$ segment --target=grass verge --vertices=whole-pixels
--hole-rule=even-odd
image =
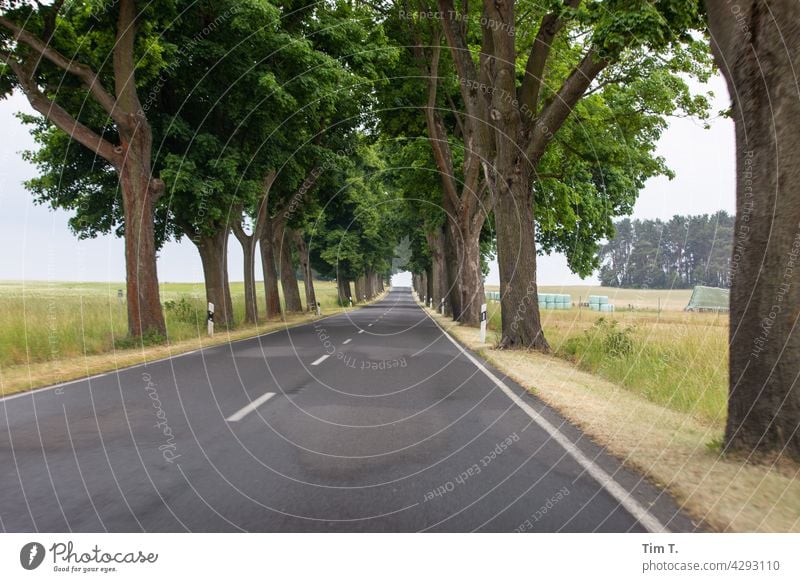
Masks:
[[[118,349],[112,345],[107,352],[86,354],[82,356],[55,359],[10,366],[0,366],[0,397],[70,381],[174,356],[191,351],[253,337],[289,327],[295,327],[319,318],[312,313],[286,315],[282,319],[262,322],[256,325],[240,325],[230,331],[218,332],[211,338],[201,334],[160,345]],[[388,290],[367,302],[363,302],[351,308],[332,306],[325,307],[322,317],[327,317],[377,301],[385,296]]]
[[[446,317],[427,310],[444,329],[463,345],[478,353],[499,370],[554,408],[628,466],[634,468],[671,493],[686,512],[701,526],[714,531],[735,532],[800,532],[800,465],[784,460],[777,464],[754,464],[720,456],[715,444],[720,442],[722,431],[719,421],[653,401],[625,387],[583,370],[573,363],[557,357],[523,351],[495,350],[492,344],[480,342],[478,329],[458,325]]]

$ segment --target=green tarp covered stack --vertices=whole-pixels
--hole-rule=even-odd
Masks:
[[[572,305],[571,295],[567,294],[561,294],[539,293],[539,305],[540,309],[563,310],[570,309]]]
[[[695,286],[689,302],[685,309],[687,311],[704,311],[729,312],[729,297],[730,293],[729,289],[700,286]]]
[[[611,303],[610,305],[608,296],[590,295],[588,299],[588,303],[590,310],[594,311],[607,312],[614,312],[614,307]]]

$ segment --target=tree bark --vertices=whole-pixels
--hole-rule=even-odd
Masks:
[[[281,316],[281,309],[279,292],[278,287],[278,276],[273,241],[271,220],[265,220],[260,235],[259,244],[264,281],[266,304],[266,315],[268,319],[276,318]]]
[[[445,235],[444,245],[445,253],[445,261],[448,283],[445,306],[445,314],[449,315],[455,320],[459,320],[461,316],[461,288],[459,276],[459,270],[458,255],[455,246],[456,245],[451,228],[445,228]]]
[[[794,74],[800,67],[800,4],[792,0],[743,3],[736,12],[727,3],[707,2],[712,51],[729,87],[735,124],[737,171],[737,202],[730,302],[730,385],[724,449],[746,453],[778,453],[800,458],[800,359],[800,333],[796,330],[800,300],[800,137],[796,128],[800,113],[800,100]]]
[[[298,252],[300,264],[303,275],[306,303],[308,311],[314,311],[317,306],[317,302],[314,285],[313,276],[313,272],[311,266],[308,245],[300,232],[292,229],[291,234]]]
[[[234,323],[232,302],[227,274],[227,246],[228,232],[226,228],[213,235],[193,237],[192,241],[196,246],[200,254],[203,270],[207,302],[213,303],[215,307],[214,316],[215,325],[225,327],[231,327]]]
[[[348,306],[352,297],[350,283],[348,280],[343,277],[339,276],[337,279],[337,283],[338,297],[339,301],[342,306]]]
[[[354,284],[354,289],[357,301],[365,301],[365,278],[363,274],[355,279]]]
[[[154,205],[163,192],[164,183],[150,176],[150,147],[152,139],[148,126],[130,137],[138,144],[128,147],[120,172],[120,183],[123,201],[125,228],[124,234],[125,248],[128,326],[129,336],[138,337],[148,334],[166,335],[166,327],[160,300],[155,249],[154,220]]]
[[[501,302],[502,336],[500,347],[507,348],[523,347],[549,351],[549,346],[545,338],[541,324],[536,276],[535,228],[531,186],[524,167],[507,174],[514,178],[503,180],[495,209],[495,215]]]
[[[441,228],[440,228],[426,234],[432,264],[431,273],[429,280],[431,283],[431,294],[434,309],[439,310],[442,299],[446,296],[448,287],[447,282],[448,281],[444,255],[444,235]]]
[[[291,245],[291,237],[287,233],[287,228],[284,221],[280,221],[275,229],[274,236],[275,245],[279,259],[280,270],[279,275],[283,291],[285,307],[286,312],[298,313],[303,311],[298,282],[296,277]]]
[[[371,269],[367,269],[365,273],[365,294],[367,299],[371,299],[375,295],[374,280],[374,274]]]
[[[258,319],[258,313],[255,276],[255,248],[256,240],[254,235],[245,233],[240,216],[239,219],[232,222],[232,229],[242,248],[244,264],[243,266],[244,274],[245,316],[245,322],[250,323],[256,323]]]

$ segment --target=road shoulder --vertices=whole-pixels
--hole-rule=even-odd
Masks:
[[[634,469],[671,493],[679,504],[701,528],[719,531],[800,531],[800,467],[784,465],[780,467],[750,464],[723,458],[707,445],[720,437],[720,428],[702,423],[690,416],[659,406],[617,385],[580,370],[565,360],[532,352],[497,350],[490,344],[480,342],[478,330],[455,323],[427,308],[428,314],[452,337],[560,413],[627,466]]]

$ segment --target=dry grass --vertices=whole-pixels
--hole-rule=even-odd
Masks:
[[[725,414],[727,399],[728,320],[725,314],[678,312],[621,311],[613,313],[600,313],[576,308],[564,311],[546,310],[541,311],[546,336],[555,355],[573,362],[583,369],[631,390],[658,404],[692,415],[704,421],[721,426]],[[500,323],[499,302],[490,302],[489,328],[499,335]]]
[[[651,401],[634,391],[584,371],[560,358],[530,352],[495,350],[491,344],[480,344],[477,329],[461,326],[440,315],[433,315],[458,341],[479,353],[500,370],[547,402],[627,465],[635,468],[672,493],[678,502],[698,523],[711,530],[739,532],[800,532],[800,465],[785,461],[779,466],[751,464],[720,456],[711,443],[718,442],[722,435],[719,423],[688,412],[670,408]]]

